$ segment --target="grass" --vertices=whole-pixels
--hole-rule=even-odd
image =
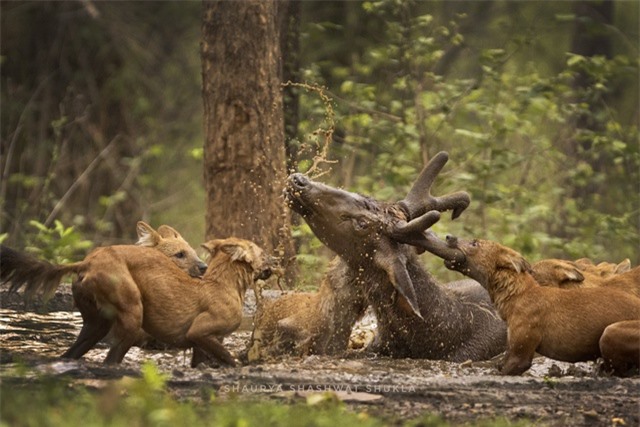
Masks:
[[[397,426],[426,427],[446,427],[452,425],[435,416],[427,415],[407,422],[378,418],[363,411],[359,412],[351,410],[333,395],[313,396],[305,402],[293,403],[258,400],[231,400],[219,398],[212,390],[202,390],[199,397],[186,400],[181,400],[172,395],[166,387],[166,377],[152,364],[147,364],[142,367],[141,378],[124,378],[116,381],[100,382],[103,386],[97,388],[86,382],[75,382],[70,378],[46,377],[31,379],[24,377],[4,379],[0,385],[0,427],[97,426],[123,427],[152,426],[191,427],[210,426],[249,427],[253,426],[330,427],[351,426],[356,427]],[[506,420],[489,420],[476,425],[497,427],[515,425]]]

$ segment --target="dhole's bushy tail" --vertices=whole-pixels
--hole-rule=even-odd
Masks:
[[[30,299],[36,294],[42,294],[46,300],[54,293],[65,275],[74,273],[79,274],[84,268],[86,263],[82,262],[62,265],[55,265],[46,261],[40,260],[28,254],[13,249],[0,244],[0,283],[4,284],[10,282],[9,292],[17,291],[24,287],[24,294],[26,299]]]

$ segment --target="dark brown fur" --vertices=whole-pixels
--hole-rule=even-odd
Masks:
[[[312,181],[300,174],[292,174],[288,180],[286,194],[290,207],[301,215],[319,239],[338,255],[345,273],[337,279],[343,282],[356,284],[372,307],[378,322],[377,338],[369,349],[382,355],[459,361],[488,359],[504,351],[506,340],[506,326],[496,314],[486,291],[475,282],[440,285],[423,267],[413,246],[425,242],[424,231],[441,217],[439,213],[452,209],[454,219],[468,206],[470,199],[464,192],[435,197],[430,194],[431,185],[448,159],[447,153],[438,153],[423,170],[405,198],[395,203],[389,204]]]

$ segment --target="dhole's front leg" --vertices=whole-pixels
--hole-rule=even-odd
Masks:
[[[199,350],[201,350],[222,362],[232,366],[236,366],[236,361],[229,351],[225,349],[217,337],[223,336],[235,328],[230,328],[226,323],[215,316],[215,317],[208,313],[201,313],[193,322],[186,334],[186,338],[194,344],[194,351],[192,359],[192,368],[205,359]]]
[[[519,333],[510,328],[508,336],[508,347],[504,365],[501,370],[502,375],[519,375],[526,371],[531,366],[535,351],[541,340],[540,334],[530,329],[524,333]]]

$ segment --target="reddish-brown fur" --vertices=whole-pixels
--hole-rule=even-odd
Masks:
[[[559,259],[546,259],[538,261],[532,265],[532,275],[541,285],[548,286],[553,286],[566,288],[580,286],[594,287],[615,275],[629,271],[631,267],[629,259],[626,259],[618,264],[603,262],[596,265],[586,258],[583,258],[575,261],[571,261]]]
[[[508,324],[508,350],[502,374],[520,374],[529,368],[535,352],[554,359],[572,362],[595,359],[601,355],[600,339],[606,327],[618,322],[630,320],[640,321],[640,298],[610,286],[591,288],[563,289],[540,286],[531,274],[531,267],[525,259],[515,251],[494,242],[481,240],[463,241],[453,238],[448,238],[449,247],[462,253],[452,259],[447,259],[447,267],[460,271],[481,283],[488,291],[500,315]],[[616,344],[608,345],[609,341],[605,339],[605,348],[609,349]]]
[[[132,345],[140,339],[143,331],[156,339],[173,347],[194,347],[193,366],[209,355],[225,363],[234,364],[234,358],[222,345],[220,340],[239,326],[242,318],[242,303],[246,289],[257,278],[265,278],[270,272],[270,262],[259,247],[246,240],[230,238],[223,240],[215,240],[203,245],[211,254],[207,270],[202,279],[190,277],[160,252],[154,249],[136,246],[116,246],[100,248],[90,254],[85,260],[70,267],[49,265],[48,269],[54,272],[62,268],[69,272],[77,272],[80,276],[73,288],[97,308],[89,314],[98,317],[97,321],[85,323],[78,339],[62,357],[80,358],[111,330],[115,341],[105,359],[105,363],[119,363]],[[30,271],[14,270],[13,278],[24,280]],[[55,289],[59,283],[59,282],[40,282],[42,289]],[[44,275],[56,278],[55,274]]]
[[[597,265],[590,263],[585,258],[574,262],[556,259],[545,259],[532,265],[532,275],[538,283],[544,286],[551,286],[566,289],[580,287],[612,287],[628,292],[640,297],[640,267],[630,269],[630,263],[628,259],[618,264],[604,262]]]
[[[619,375],[625,375],[629,373],[637,373],[640,362],[640,321],[636,320],[618,322],[608,326],[604,331],[599,342],[600,351],[607,367]]]

